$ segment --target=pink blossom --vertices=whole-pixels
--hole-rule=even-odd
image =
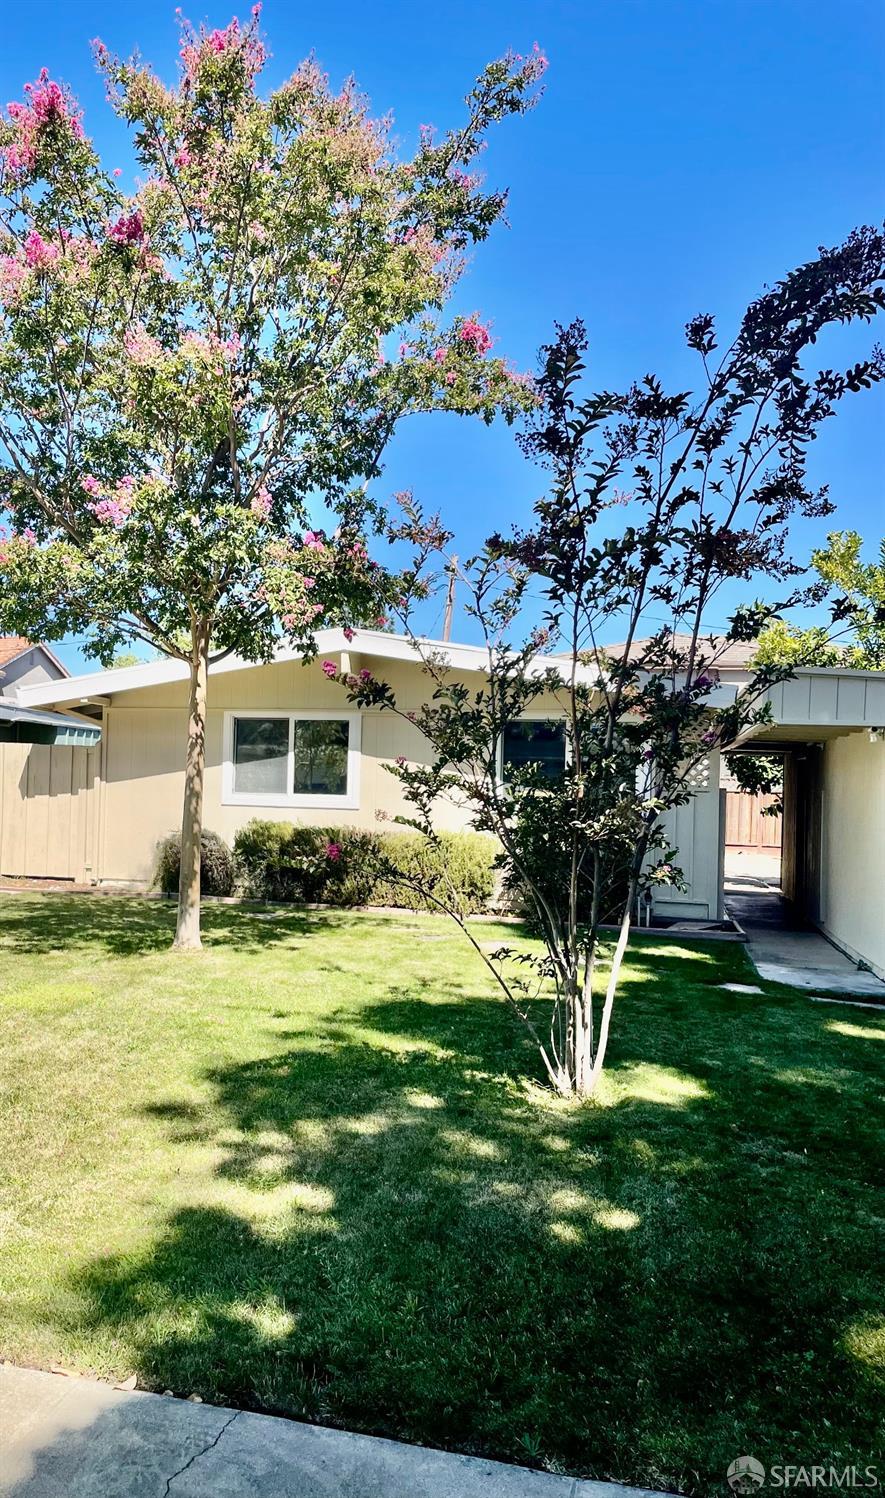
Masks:
[[[334,662],[330,660],[324,660],[322,664],[322,670],[326,677],[330,679],[336,678],[338,674],[338,668]]]
[[[30,527],[26,527],[22,532],[20,538],[28,547],[33,547],[37,542],[37,537],[35,532]]]
[[[58,259],[60,251],[58,247],[45,241],[37,230],[31,230],[25,240],[24,247],[25,260],[31,268],[44,269]]]
[[[109,227],[108,236],[116,245],[127,246],[144,243],[146,237],[141,213],[136,209],[127,215],[122,215]]]
[[[342,850],[339,844],[330,841],[326,844],[325,851],[326,857],[331,861],[335,862],[340,859]]]
[[[528,82],[534,82],[539,80],[547,70],[549,62],[547,57],[536,41],[533,47],[532,53],[525,61],[521,71],[524,80]]]
[[[325,542],[322,534],[308,530],[304,535],[303,543],[305,548],[316,551],[323,551],[325,548]]]
[[[140,366],[154,365],[162,359],[164,350],[157,339],[148,333],[142,325],[138,324],[127,330],[124,339],[124,347],[132,362]]]
[[[376,628],[381,629],[387,626],[389,621],[386,615],[380,614],[374,621]]]
[[[359,680],[364,684],[370,683],[373,679],[371,671],[367,668],[362,668],[359,672]]]
[[[192,157],[190,151],[186,145],[181,147],[175,155],[174,160],[174,164],[180,168],[186,168],[192,163]]]
[[[203,27],[198,34],[188,27],[185,42],[180,51],[186,82],[192,84],[199,81],[199,75],[206,63],[216,59],[237,56],[241,62],[249,81],[262,69],[266,58],[265,50],[258,37],[256,25],[260,12],[260,6],[252,10],[253,23],[244,30],[240,28],[238,20],[234,17],[227,27],[207,32]]]
[[[82,477],[80,481],[81,487],[85,492],[93,496],[101,494],[101,486],[95,475],[87,474]]]
[[[0,256],[0,298],[10,301],[15,299],[27,279],[28,273],[28,267],[24,260],[15,255]]]
[[[407,761],[404,755],[400,755],[396,757],[395,764],[401,769],[406,767]]]
[[[7,168],[14,173],[28,173],[35,167],[41,134],[45,127],[54,123],[66,129],[74,140],[83,138],[81,115],[66,89],[49,78],[47,69],[43,67],[36,82],[25,85],[26,103],[13,102],[8,105],[9,119],[16,132],[16,139],[4,149]]]
[[[316,580],[312,577],[305,576],[302,580],[303,586],[305,590],[312,590],[316,584]]]
[[[116,178],[120,177],[122,174],[122,169],[118,168],[115,168],[112,175]]]
[[[345,626],[342,631],[348,643],[352,642],[355,636],[355,631],[349,626]]]
[[[445,347],[440,346],[433,352],[433,360],[438,364],[444,363],[447,357],[448,351]]]
[[[111,498],[104,498],[89,506],[96,519],[102,524],[110,524],[116,527],[121,526],[129,516],[129,506],[123,501]]]
[[[267,519],[270,513],[272,502],[271,496],[267,488],[262,486],[253,497],[251,501],[250,508],[253,515],[263,519]]]
[[[445,376],[445,385],[450,386],[455,385],[457,377],[455,371],[450,371]]]
[[[491,335],[486,327],[474,319],[468,318],[461,325],[458,335],[461,341],[470,344],[476,353],[482,356],[491,348],[492,342]]]

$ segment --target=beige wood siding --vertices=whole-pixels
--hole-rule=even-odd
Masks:
[[[885,977],[885,742],[871,742],[867,732],[858,732],[828,742],[824,748],[823,775],[823,815],[821,869],[821,927],[836,943]]]
[[[99,748],[71,747],[2,743],[0,747],[0,873],[7,876],[53,878],[79,881],[89,880],[95,874],[98,800]]]

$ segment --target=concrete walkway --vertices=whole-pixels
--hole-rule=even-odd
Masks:
[[[797,928],[791,923],[787,904],[777,887],[764,879],[727,880],[725,898],[728,911],[746,933],[748,954],[760,976],[766,980],[810,991],[859,996],[885,1004],[885,983],[874,974],[861,968],[816,931]]]
[[[492,1462],[225,1408],[135,1391],[120,1391],[100,1382],[2,1365],[0,1369],[0,1495],[4,1498],[654,1498],[644,1490],[562,1477]]]

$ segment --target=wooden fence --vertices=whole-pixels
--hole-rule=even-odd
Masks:
[[[763,808],[772,804],[777,799],[773,796],[759,796],[744,792],[728,791],[726,795],[726,846],[752,850],[777,850],[781,848],[783,816],[770,816],[762,815]]]
[[[97,863],[98,794],[100,759],[100,747],[89,748],[21,744],[0,742],[0,874],[5,876],[67,879],[82,882],[89,880]]]

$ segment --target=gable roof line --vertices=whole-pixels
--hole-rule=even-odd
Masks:
[[[43,641],[33,641],[23,636],[0,636],[0,676],[4,673],[7,667],[11,665],[33,650],[41,650],[59,671],[63,677],[67,677],[71,674],[49,647]],[[17,647],[9,654],[5,653],[3,646],[11,646]]]
[[[65,677],[59,681],[15,687],[7,699],[22,707],[40,707],[117,694],[143,688],[188,680],[188,665],[183,661],[168,658],[158,661]],[[368,629],[354,630],[354,640],[348,641],[340,627],[316,632],[317,655],[347,653],[421,664],[421,650],[444,653],[451,669],[486,672],[489,664],[489,649],[485,646],[461,644],[419,637],[416,644],[409,637]],[[233,654],[209,666],[209,675],[217,675],[272,664],[301,660],[301,652],[293,647],[280,646],[269,662],[251,661]],[[841,667],[797,667],[793,676],[841,676],[882,679],[885,675],[882,671],[858,671]],[[562,670],[562,656],[539,655],[534,658],[533,669],[539,673],[549,669]],[[599,678],[593,668],[581,667],[578,672],[584,684],[591,685]],[[724,692],[726,684],[722,683],[715,691]]]
[[[13,691],[14,700],[21,706],[36,707],[52,703],[114,694],[188,679],[188,664],[172,657],[160,661],[69,676],[63,681],[22,686]],[[368,654],[388,659],[420,663],[420,650],[409,638],[371,629],[357,629],[349,642],[341,628],[317,631],[315,638],[318,655],[348,652],[355,655]],[[486,646],[464,645],[421,638],[417,644],[425,649],[444,652],[452,668],[479,671],[488,670],[489,651]],[[275,652],[270,662],[252,661],[231,654],[209,666],[210,676],[261,666],[301,660],[301,651],[282,645]]]

